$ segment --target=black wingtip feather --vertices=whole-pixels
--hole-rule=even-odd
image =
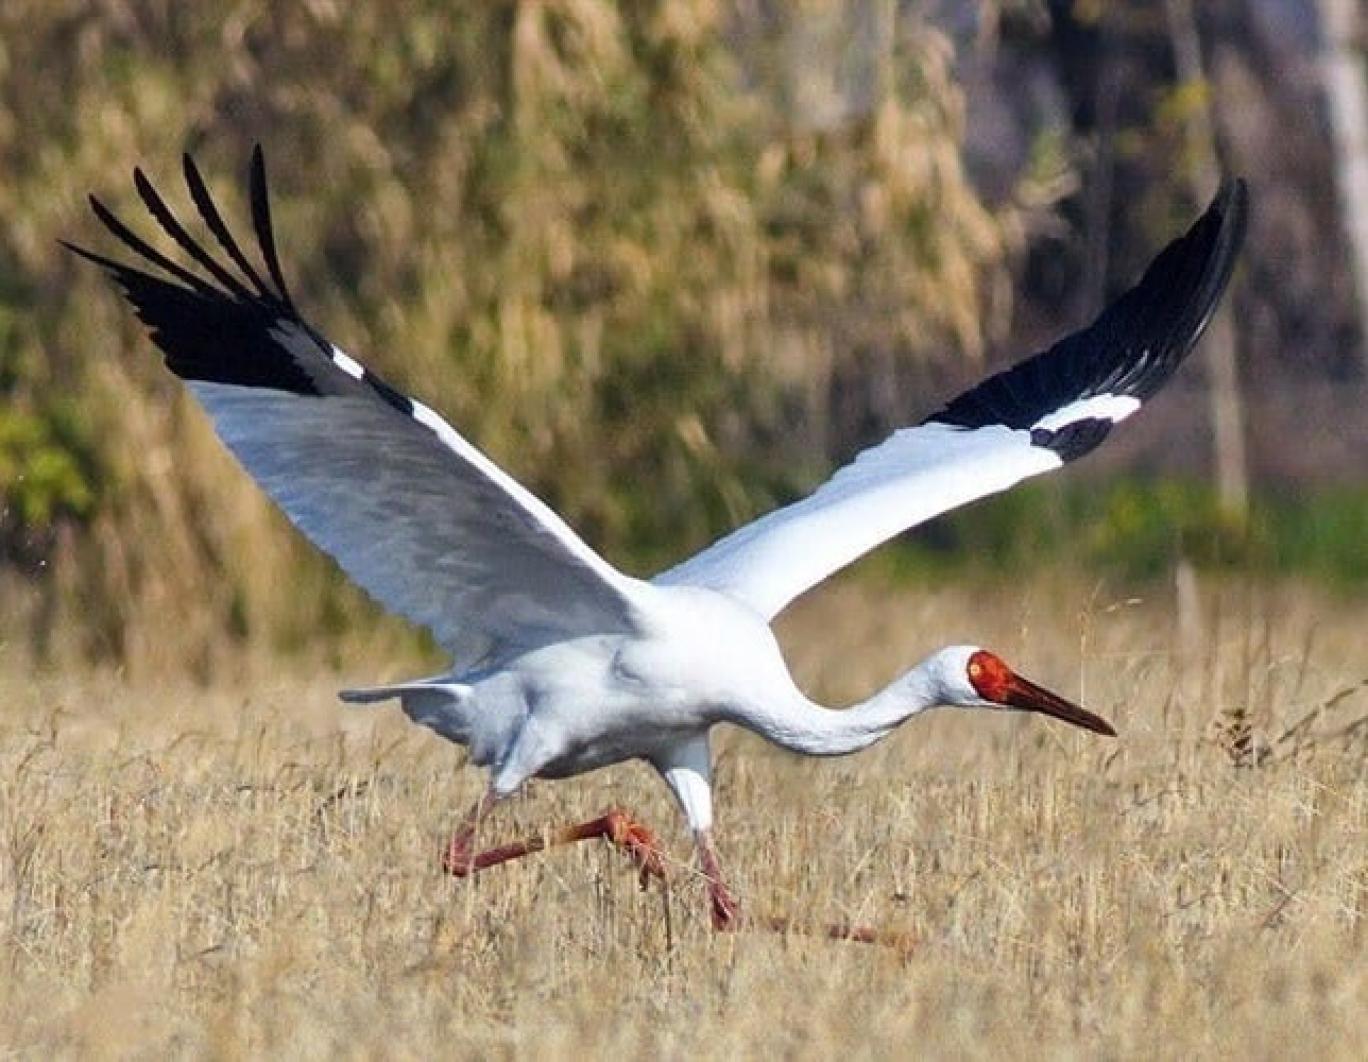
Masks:
[[[254,146],[251,159],[249,183],[252,215],[258,238],[267,267],[284,305],[293,311],[294,305],[285,283],[275,247],[268,197],[264,156],[260,143]]]
[[[275,247],[269,210],[263,154],[258,144],[253,153],[248,181],[254,226],[273,287],[263,281],[232,236],[192,158],[187,153],[182,160],[188,190],[205,223],[255,292],[215,259],[182,226],[140,168],[134,168],[133,182],[145,206],[166,233],[223,287],[216,287],[170,259],[130,230],[96,196],[90,196],[91,208],[102,223],[131,249],[169,276],[159,276],[65,241],[58,241],[72,252],[106,270],[128,298],[166,358],[167,367],[183,379],[284,391],[303,396],[319,396],[338,383],[319,373],[313,359],[321,358],[337,372],[333,346],[298,315],[286,288]],[[413,402],[368,369],[358,378],[381,400],[403,414],[413,415]],[[287,320],[313,343],[309,351],[301,351],[281,335],[280,324]]]
[[[1063,339],[1047,350],[987,379],[956,398],[927,420],[969,428],[999,424],[1018,429],[1028,428],[1053,411],[1077,400],[1103,394],[1126,395],[1145,401],[1164,385],[1199,339],[1212,318],[1233,271],[1247,228],[1249,192],[1242,178],[1225,182],[1207,209],[1184,234],[1173,241],[1156,256],[1137,283],[1105,309],[1090,326]],[[1097,446],[1107,432],[1076,432],[1057,450],[1068,461]]]
[[[167,234],[202,267],[208,271],[222,286],[236,298],[249,300],[254,297],[243,284],[201,247],[181,224],[140,168],[134,167],[134,186],[149,212]]]
[[[240,248],[223,219],[192,157],[186,152],[182,157],[182,168],[187,187],[202,218],[221,246],[263,299],[274,300],[276,295],[262,279]]]
[[[88,198],[92,210],[104,226],[131,249],[191,288],[204,294],[213,294],[215,289],[191,272],[170,259],[149,244],[130,229],[92,193]]]
[[[92,263],[108,270],[119,268],[120,264],[87,248],[58,237],[56,242],[66,250]]]
[[[140,168],[133,170],[133,184],[146,207],[165,232],[222,286],[217,286],[168,257],[126,226],[96,195],[88,197],[93,213],[112,234],[155,269],[145,270],[66,241],[60,241],[69,251],[103,268],[123,291],[141,321],[147,325],[153,342],[164,352],[167,367],[183,379],[284,391],[307,396],[323,393],[306,356],[281,339],[280,325],[286,321],[303,330],[327,357],[328,345],[299,316],[287,297],[262,283],[231,237],[194,165],[186,158],[187,184],[203,218],[246,277],[260,292],[253,292],[193,239],[175,217]],[[254,219],[272,275],[280,274],[270,239],[269,216],[263,222],[264,172],[257,165],[253,175]]]

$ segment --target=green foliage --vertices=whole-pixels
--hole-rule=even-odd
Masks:
[[[1328,584],[1346,589],[1361,590],[1368,586],[1368,489],[1341,488],[1310,497],[1280,496],[1260,510],[1269,546],[1269,561],[1281,571],[1310,573]]]
[[[89,515],[97,499],[92,476],[93,461],[88,443],[82,436],[70,405],[59,404],[48,410],[32,413],[19,410],[0,409],[0,499],[4,499],[0,529],[8,525],[32,532],[49,530],[55,521],[63,517],[81,518]]]
[[[1307,575],[1346,592],[1368,590],[1368,489],[1340,489],[1302,494],[1263,493],[1254,498],[1248,522],[1240,522],[1222,509],[1213,489],[1192,481],[1121,478],[1103,482],[1031,483],[948,515],[906,536],[888,559],[892,575],[919,579],[933,572],[985,572],[996,576],[1057,565],[1089,568],[1135,582],[1165,577],[1180,559],[1208,569]]]
[[[32,395],[30,384],[45,375],[35,318],[36,301],[32,287],[22,283],[15,269],[0,271],[0,400],[10,399],[0,403],[0,556],[28,563],[61,520],[84,522],[99,501],[96,458],[77,404],[62,394]]]

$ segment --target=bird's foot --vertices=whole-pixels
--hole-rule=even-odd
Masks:
[[[653,831],[633,818],[630,814],[614,807],[604,815],[606,827],[605,835],[613,845],[627,852],[638,867],[640,887],[645,890],[652,878],[665,882],[666,872],[661,846]]]
[[[463,878],[482,868],[480,858],[474,851],[476,832],[481,819],[501,799],[491,788],[481,796],[462,819],[442,854],[441,865],[444,872],[455,877]]]
[[[715,931],[722,932],[734,931],[741,928],[743,923],[740,905],[721,881],[710,879],[708,888],[710,902],[712,926]]]
[[[848,923],[831,923],[817,928],[830,939],[884,947],[895,951],[903,958],[909,958],[915,950],[916,942],[912,934],[878,929],[868,926],[852,925]]]
[[[758,922],[762,927],[781,934],[798,934],[823,937],[832,940],[866,944],[888,948],[895,951],[903,958],[909,958],[915,949],[915,941],[911,934],[880,930],[866,926],[852,925],[848,923],[810,923],[798,921],[782,916],[771,916]]]
[[[912,935],[878,930],[869,927],[839,923],[815,924],[791,919],[783,916],[755,917],[744,913],[739,903],[720,880],[710,879],[708,886],[713,930],[720,932],[732,932],[745,929],[756,928],[786,935],[790,933],[823,937],[833,940],[867,944],[891,948],[905,958],[912,953],[914,946]]]
[[[463,879],[475,871],[475,854],[473,848],[474,830],[463,828],[455,831],[443,853],[441,861],[442,870],[449,875]]]

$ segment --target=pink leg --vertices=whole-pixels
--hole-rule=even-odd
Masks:
[[[462,876],[473,871],[473,845],[480,821],[485,815],[500,799],[491,788],[485,791],[454,831],[442,858],[442,867],[445,872],[457,876]]]
[[[723,879],[711,836],[711,830],[698,830],[694,836],[701,869],[706,880],[709,895],[713,928],[718,931],[736,930],[741,925],[741,914],[739,904],[730,893]]]
[[[474,836],[479,820],[497,799],[487,792],[469,813],[453,836],[442,860],[443,869],[453,876],[464,877],[499,864],[535,853],[551,847],[603,837],[631,856],[639,869],[641,885],[644,889],[651,877],[665,881],[665,871],[661,847],[654,833],[623,810],[615,808],[590,821],[560,829],[548,835],[541,835],[475,853],[473,849]]]
[[[854,926],[844,923],[814,924],[797,922],[782,916],[773,916],[753,921],[743,916],[739,904],[730,893],[722,877],[710,830],[696,831],[695,838],[701,868],[706,879],[711,906],[712,924],[716,931],[733,931],[753,924],[779,933],[791,932],[824,936],[833,939],[892,947],[907,956],[913,949],[913,940],[909,935],[883,932],[867,927]]]

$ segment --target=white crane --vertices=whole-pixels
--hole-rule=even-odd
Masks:
[[[739,925],[739,908],[722,879],[712,841],[710,733],[720,723],[739,725],[799,754],[834,757],[866,748],[921,712],[939,706],[1037,712],[1105,735],[1115,734],[1108,722],[1014,673],[998,656],[971,645],[938,650],[865,702],[842,711],[819,707],[794,684],[769,623],[794,598],[901,530],[1082,456],[1161,387],[1201,335],[1229,278],[1246,227],[1247,193],[1240,180],[1227,184],[1191,229],[1161,252],[1137,283],[1087,328],[961,395],[920,423],[865,451],[807,498],[766,515],[650,581],[626,576],[604,560],[552,511],[427,407],[401,394],[326,339],[301,316],[287,291],[274,245],[261,152],[255,149],[249,175],[251,210],[266,275],[253,266],[230,233],[189,155],[183,169],[191,199],[230,263],[219,261],[189,234],[138,169],[134,184],[152,216],[199,270],[177,263],[132,232],[92,195],[97,218],[145,261],[140,269],[68,244],[113,275],[176,373],[208,412],[224,442],[297,527],[385,607],[429,629],[453,661],[449,674],[340,694],[350,704],[398,699],[408,717],[469,750],[469,759],[490,771],[489,789],[454,834],[442,862],[460,877],[550,845],[604,836],[633,856],[645,880],[664,875],[661,851],[652,833],[622,810],[530,841],[477,852],[474,835],[482,815],[533,777],[562,778],[634,758],[651,764],[673,792],[691,828],[717,929]]]

